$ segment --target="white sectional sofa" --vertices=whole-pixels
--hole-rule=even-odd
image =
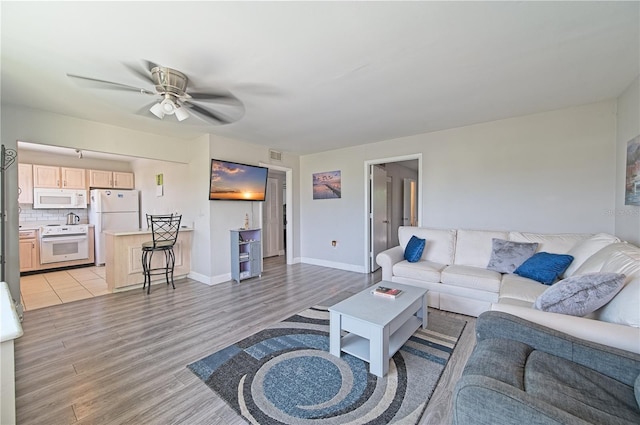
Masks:
[[[640,353],[640,248],[607,234],[545,234],[509,231],[497,231],[454,229],[442,229],[401,226],[398,232],[400,245],[380,253],[376,258],[377,263],[382,267],[382,280],[428,288],[428,302],[430,307],[473,316],[477,316],[487,310],[498,310],[507,312],[584,339],[635,352]],[[540,311],[533,308],[534,302],[549,286],[515,274],[501,273],[486,268],[492,256],[493,238],[516,242],[538,242],[537,252],[573,255],[574,260],[560,278],[598,272],[624,273],[626,277],[624,287],[608,304],[586,317],[580,317]],[[416,262],[409,262],[404,259],[404,251],[413,234],[426,241],[420,260]]]

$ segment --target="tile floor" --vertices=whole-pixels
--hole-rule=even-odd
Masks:
[[[97,296],[109,293],[105,279],[105,268],[93,266],[60,271],[54,271],[20,277],[20,281],[22,304],[25,311],[31,310]]]

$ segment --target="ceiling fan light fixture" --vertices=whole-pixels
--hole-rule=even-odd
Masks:
[[[188,111],[183,107],[179,107],[175,109],[175,115],[178,121],[182,121],[189,117],[190,115]]]
[[[160,102],[155,104],[150,108],[150,112],[154,114],[156,116],[161,119],[163,119],[164,115],[163,108]]]
[[[163,113],[166,114],[170,114],[168,115],[174,114],[174,113],[177,108],[177,106],[172,99],[168,98],[166,98],[160,103]]]

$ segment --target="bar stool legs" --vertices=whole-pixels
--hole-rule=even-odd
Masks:
[[[151,276],[159,273],[151,273],[162,270],[168,286],[170,284],[175,291],[174,277],[175,259],[175,254],[172,246],[160,249],[143,249],[142,254],[142,263],[144,279],[143,291],[146,287],[148,295],[150,293],[151,281]],[[165,260],[165,267],[153,269],[151,265],[154,252],[160,250],[164,252]]]
[[[146,287],[148,295],[150,293],[151,281],[151,275],[157,275],[164,274],[167,284],[171,283],[173,289],[175,289],[174,278],[175,256],[173,248],[177,241],[181,219],[181,215],[151,215],[147,214],[147,223],[151,228],[153,240],[142,243],[142,265],[144,277],[143,291]],[[164,267],[152,267],[153,252],[162,251],[164,254]]]

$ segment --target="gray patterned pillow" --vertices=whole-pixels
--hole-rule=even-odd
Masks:
[[[626,275],[618,273],[589,273],[568,278],[554,284],[542,293],[535,301],[534,308],[543,311],[558,313],[582,317],[598,309],[608,303],[624,286]]]
[[[503,273],[511,273],[534,254],[538,246],[537,242],[532,243],[516,242],[493,238],[492,241],[492,253],[488,264],[487,269]]]

